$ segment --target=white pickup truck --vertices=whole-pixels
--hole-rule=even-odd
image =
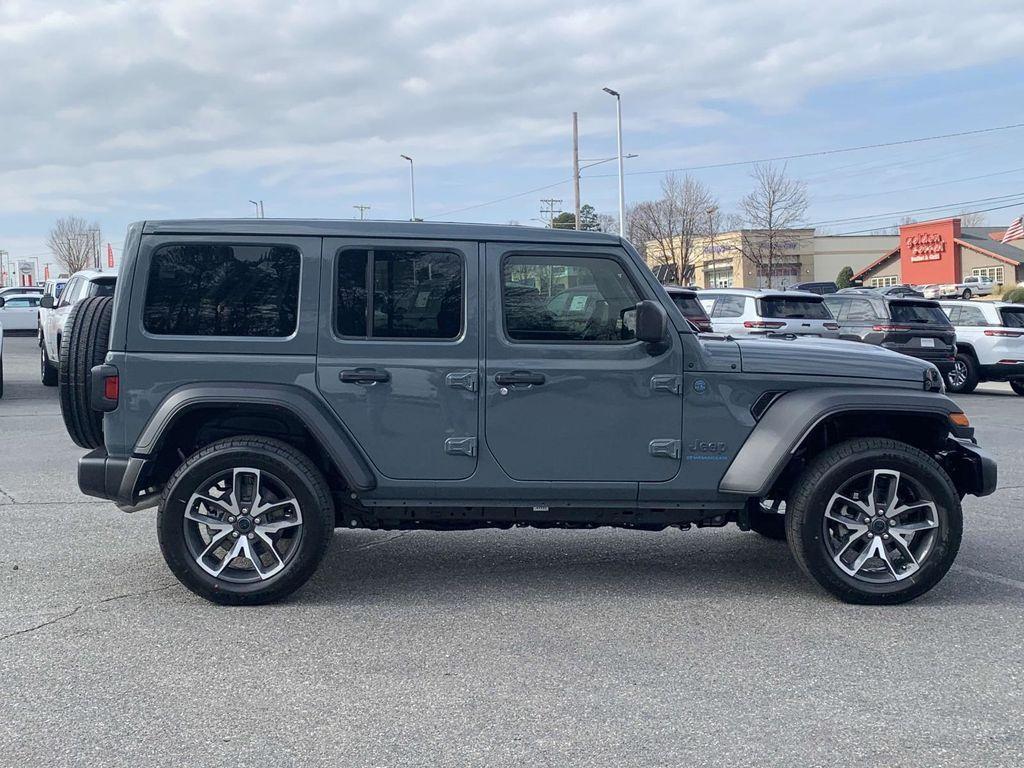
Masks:
[[[936,299],[956,297],[967,299],[977,296],[986,296],[991,294],[994,290],[996,284],[986,277],[973,275],[964,278],[963,282],[955,283],[930,285],[923,289],[924,298]]]

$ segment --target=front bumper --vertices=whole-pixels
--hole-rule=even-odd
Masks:
[[[150,461],[135,457],[110,457],[104,448],[96,448],[78,460],[78,482],[80,490],[87,495],[114,501],[123,511],[132,511],[149,506],[158,502],[159,494],[153,493],[145,486],[144,479]]]
[[[947,449],[940,454],[943,465],[961,494],[971,494],[977,496],[988,496],[996,490],[998,475],[995,459],[986,451],[978,446],[970,439],[950,437],[947,443]]]

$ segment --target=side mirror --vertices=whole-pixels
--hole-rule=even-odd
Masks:
[[[39,306],[42,308],[52,309],[55,305],[55,301],[53,295],[45,295],[40,298]]]
[[[635,335],[638,340],[651,344],[660,344],[666,341],[668,337],[668,320],[666,311],[659,303],[649,300],[643,300],[636,305],[635,324]]]
[[[6,299],[2,297],[0,297],[0,308],[3,308],[6,302]]]

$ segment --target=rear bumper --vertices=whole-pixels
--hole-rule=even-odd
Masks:
[[[159,497],[157,493],[147,494],[142,482],[149,461],[140,458],[110,457],[104,448],[96,448],[78,460],[78,482],[80,490],[87,495],[114,501],[123,511],[133,511],[156,503]]]
[[[987,496],[995,491],[998,477],[997,466],[994,458],[986,451],[969,439],[950,437],[947,443],[947,450],[943,452],[943,464],[961,494],[971,494],[977,496]]]

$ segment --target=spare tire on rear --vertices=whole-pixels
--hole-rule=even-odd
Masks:
[[[65,325],[59,349],[58,382],[59,400],[66,429],[74,442],[84,448],[91,449],[103,446],[102,413],[91,408],[91,368],[104,362],[108,350],[112,313],[113,297],[91,297],[78,302],[71,310]]]

